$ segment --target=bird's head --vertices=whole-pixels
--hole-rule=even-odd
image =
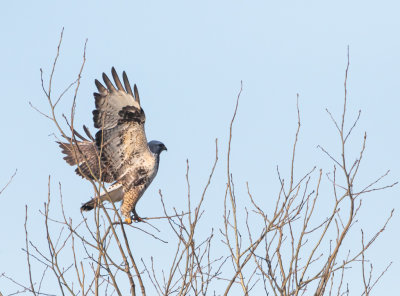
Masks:
[[[161,142],[159,141],[153,140],[148,143],[149,148],[152,153],[157,154],[159,155],[162,151],[167,150],[166,146]]]

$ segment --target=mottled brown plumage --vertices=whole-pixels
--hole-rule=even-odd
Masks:
[[[103,194],[99,197],[100,201],[109,200],[108,195],[113,202],[124,200],[120,210],[128,222],[130,222],[130,213],[133,212],[136,219],[141,219],[136,215],[135,207],[138,201],[157,174],[160,153],[167,148],[161,142],[155,141],[147,142],[144,126],[146,118],[143,110],[140,105],[139,93],[135,84],[133,94],[125,71],[123,74],[124,88],[114,68],[111,69],[116,88],[104,72],[103,79],[106,87],[96,79],[95,84],[99,92],[94,94],[96,108],[93,112],[94,127],[98,129],[94,139],[85,126],[84,129],[89,139],[83,137],[75,131],[73,138],[67,138],[68,143],[59,143],[63,153],[67,155],[63,158],[71,165],[78,165],[77,174],[88,179],[114,183],[109,189],[109,195]],[[82,210],[90,210],[96,206],[97,202],[93,199],[82,206]]]

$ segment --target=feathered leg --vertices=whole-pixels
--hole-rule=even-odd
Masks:
[[[133,213],[133,220],[134,220],[139,222],[143,220],[137,215],[135,208],[136,204],[140,198],[141,197],[140,192],[141,192],[140,188],[134,187],[126,192],[124,195],[123,199],[123,203],[121,207],[121,212],[125,218],[125,222],[129,224],[133,223],[132,222],[131,213]]]
[[[132,223],[131,214],[131,210],[134,204],[135,197],[136,195],[136,191],[132,189],[131,189],[124,193],[123,201],[122,205],[120,209],[123,216],[124,216],[125,220],[126,223],[130,224]]]

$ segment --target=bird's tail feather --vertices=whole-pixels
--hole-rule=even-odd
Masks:
[[[109,197],[113,202],[117,202],[122,200],[124,194],[122,185],[118,183],[115,183],[112,185],[107,189],[108,195],[105,192],[101,194],[99,199],[97,198],[93,198],[81,206],[81,211],[89,211],[93,209],[97,206],[99,201],[109,201]]]
[[[95,199],[91,199],[91,200],[85,203],[81,206],[81,211],[88,211],[92,210],[96,206],[95,201]]]

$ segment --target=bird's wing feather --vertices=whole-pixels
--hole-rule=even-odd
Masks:
[[[95,127],[99,129],[95,137],[97,148],[100,153],[102,162],[112,176],[113,174],[115,181],[125,174],[131,163],[132,159],[149,149],[148,146],[144,128],[145,118],[144,112],[140,105],[139,95],[135,84],[134,88],[135,92],[133,94],[125,72],[124,71],[123,78],[125,85],[125,90],[114,68],[112,68],[112,74],[117,88],[115,88],[109,78],[103,72],[103,80],[107,87],[103,86],[97,79],[95,82],[99,92],[94,94],[96,108],[93,112],[93,118]]]
[[[77,141],[71,138],[66,138],[67,142],[57,142],[65,155],[64,159],[70,166],[77,165],[79,166],[75,171],[78,175],[84,178],[91,179],[98,179],[107,182],[112,182],[114,178],[113,177],[104,165],[103,163],[99,162],[99,153],[95,142],[90,141],[79,135],[74,129],[73,133],[83,141]]]

